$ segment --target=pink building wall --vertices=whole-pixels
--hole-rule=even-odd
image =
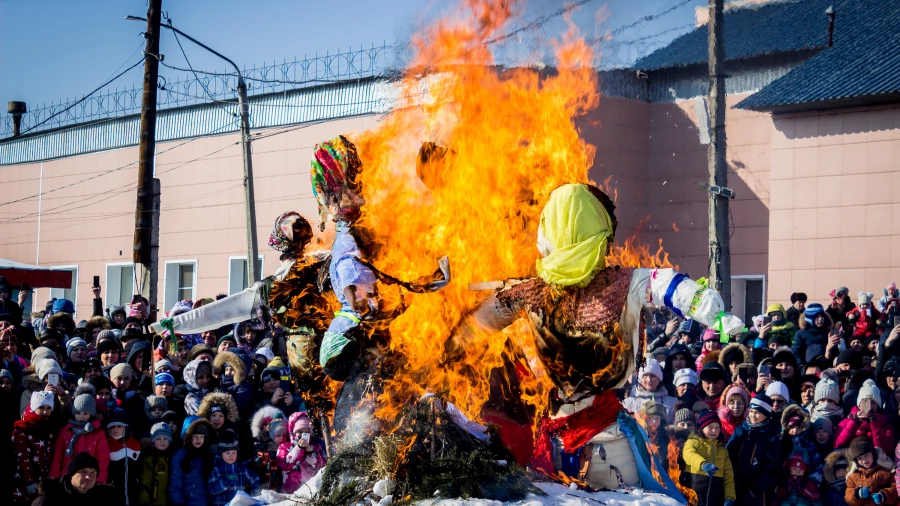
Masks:
[[[900,106],[883,106],[794,115],[775,119],[772,135],[771,176],[771,219],[769,249],[772,260],[769,266],[769,299],[783,300],[793,291],[804,291],[813,299],[827,302],[829,292],[839,286],[849,287],[853,299],[858,291],[870,291],[879,296],[890,280],[900,280],[900,204],[896,201],[900,192]]]

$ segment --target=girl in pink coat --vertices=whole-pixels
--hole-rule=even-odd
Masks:
[[[873,442],[874,446],[890,454],[890,448],[894,448],[896,441],[894,430],[886,415],[880,411],[881,397],[879,390],[874,381],[868,378],[860,389],[856,407],[852,408],[849,417],[841,421],[836,432],[835,448],[848,448],[853,439],[860,436],[864,436]]]
[[[96,483],[106,483],[110,454],[105,431],[101,427],[100,421],[96,419],[96,409],[94,393],[83,393],[76,396],[72,408],[74,419],[62,428],[57,438],[52,462],[48,478],[59,479],[65,475],[72,457],[82,452],[87,452],[99,461],[99,470]],[[86,388],[82,386],[79,390]]]
[[[319,470],[325,466],[326,460],[321,440],[312,436],[312,422],[307,412],[297,412],[290,415],[288,425],[291,440],[280,445],[277,454],[277,461],[279,466],[285,473],[285,477],[282,492],[286,494],[292,494],[304,483],[313,477]]]

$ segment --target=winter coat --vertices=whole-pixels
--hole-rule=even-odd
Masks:
[[[267,440],[258,446],[254,466],[261,481],[261,485],[263,489],[281,492],[283,485],[283,474],[279,465],[277,457],[278,448],[273,441]]]
[[[792,305],[786,309],[785,314],[785,318],[796,326],[799,326],[802,319],[804,315],[804,311],[801,311]]]
[[[773,339],[777,342],[778,346],[791,346],[794,336],[797,331],[797,327],[791,322],[785,319],[778,322],[778,324],[773,324],[770,330],[767,334],[766,339],[771,343]]]
[[[145,452],[141,465],[140,486],[140,505],[164,506],[168,504],[168,492],[172,458],[170,451],[161,452],[152,446],[149,451]]]
[[[814,436],[810,431],[810,416],[800,405],[788,405],[783,412],[781,422],[783,433],[783,437],[791,439],[792,448],[786,457],[798,453],[804,455],[803,461],[808,465],[807,476],[814,480],[817,484],[822,482],[824,461],[820,455],[814,440]],[[800,416],[803,420],[801,427],[802,433],[796,436],[790,436],[788,433],[788,421],[795,416]]]
[[[883,467],[885,463],[879,459],[870,469],[858,469],[855,463],[851,463],[846,480],[845,500],[849,506],[877,506],[871,495],[877,493],[884,493],[885,499],[880,505],[889,506],[897,504],[898,498],[896,484],[890,468]],[[857,491],[864,487],[868,487],[870,495],[868,499],[861,499],[857,497]],[[890,461],[885,464],[890,466]]]
[[[97,483],[107,483],[107,478],[110,455],[106,432],[100,428],[100,423],[97,419],[83,425],[70,421],[60,432],[56,440],[53,459],[48,477],[52,479],[59,479],[65,475],[72,456],[82,452],[87,452],[98,460],[100,469],[97,478]]]
[[[203,447],[196,449],[191,445],[191,438],[199,425],[205,425],[210,433],[214,432],[211,425],[206,419],[200,419],[183,428],[183,438],[184,446],[176,452],[172,460],[171,471],[169,482],[169,495],[171,503],[175,505],[205,506],[209,505],[208,488],[209,477],[207,473],[211,472],[211,463],[209,463],[210,440],[207,436]]]
[[[115,489],[108,485],[97,483],[87,492],[82,494],[73,489],[69,478],[55,479],[43,478],[40,483],[38,489],[40,496],[33,502],[31,506],[107,506],[118,505]]]
[[[824,356],[827,348],[830,330],[833,325],[825,312],[826,318],[826,324],[822,327],[815,327],[813,324],[809,324],[805,319],[800,322],[800,330],[795,333],[791,349],[801,368],[807,363],[820,355]]]
[[[865,311],[861,311],[857,308],[855,308],[846,314],[848,321],[852,321],[852,335],[855,337],[864,337],[874,335],[877,330],[877,320],[881,318],[880,312],[874,308],[871,309],[871,317]]]
[[[812,480],[805,477],[795,477],[791,476],[776,488],[774,506],[821,506],[822,504],[818,485]]]
[[[848,418],[841,421],[836,430],[835,448],[847,448],[855,437],[864,436],[873,442],[874,446],[890,453],[895,448],[896,440],[894,429],[888,421],[887,416],[883,413],[879,412],[870,419],[859,419],[858,414],[858,407],[854,406]]]
[[[839,460],[845,459],[849,461],[849,451],[845,449],[839,449],[829,454],[825,459],[825,463],[823,469],[824,481],[821,490],[823,506],[848,506],[845,499],[846,481],[846,477],[843,479],[838,479],[835,474],[835,467]]]
[[[140,465],[141,443],[132,437],[126,436],[119,440],[107,437],[107,441],[110,451],[110,458],[107,483],[116,489],[118,499],[117,504],[133,506],[138,505],[139,501],[140,480]]]
[[[294,413],[289,417],[288,426],[288,433],[293,441],[281,443],[277,453],[277,459],[279,466],[284,472],[284,483],[281,491],[286,494],[291,494],[312,477],[325,465],[326,459],[323,445],[317,438],[311,437],[308,448],[302,448],[299,441],[294,436],[294,428],[302,413]],[[315,463],[309,463],[306,458],[311,455],[315,455]]]
[[[747,420],[736,430],[726,445],[732,461],[735,477],[735,489],[741,505],[768,505],[774,498],[774,490],[782,475],[784,459],[784,445],[781,436],[781,426],[771,418],[759,425],[752,428]]]
[[[725,447],[719,440],[700,437],[692,433],[685,444],[682,453],[683,459],[686,465],[686,471],[691,474],[692,482],[692,489],[697,492],[698,500],[698,506],[717,505],[726,500],[736,500],[735,478],[729,454]],[[708,476],[701,466],[707,463],[715,465],[718,469],[713,476]]]
[[[672,424],[674,421],[676,398],[669,395],[667,390],[661,383],[655,392],[650,392],[644,389],[638,382],[631,391],[628,397],[622,403],[625,408],[632,413],[637,413],[647,402],[655,402],[663,404],[666,409],[666,422]]]
[[[196,361],[191,361],[183,370],[183,376],[187,390],[184,400],[184,410],[187,415],[196,415],[205,396],[209,393],[209,389],[201,389],[196,381],[197,368],[200,362]]]
[[[38,495],[28,493],[26,489],[29,485],[37,485],[42,477],[46,477],[47,471],[50,467],[56,432],[51,418],[42,418],[27,408],[24,419],[15,422],[12,433],[12,449],[15,460],[15,471],[12,482],[12,499],[14,503],[30,504]]]
[[[261,488],[259,477],[244,464],[237,462],[233,464],[227,464],[222,460],[221,456],[217,456],[208,483],[208,490],[211,504],[215,506],[224,506],[232,500],[238,491],[244,491],[251,495],[255,495]]]
[[[719,419],[724,441],[727,441],[731,436],[736,428],[744,422],[749,411],[749,405],[751,398],[750,392],[746,389],[737,384],[733,384],[725,388],[720,398],[719,405],[716,411]],[[744,401],[744,412],[738,417],[733,416],[727,404],[729,392],[732,395],[741,395]],[[739,386],[739,390],[734,388]]]
[[[239,356],[229,351],[217,354],[213,363],[213,370],[215,375],[220,378],[223,378],[225,366],[229,366],[232,370],[231,381],[227,384],[223,383],[221,390],[231,395],[234,400],[237,407],[240,418],[245,420],[251,417],[253,405],[253,386],[247,380],[247,366]]]
[[[676,343],[669,347],[669,350],[665,362],[665,366],[663,370],[664,384],[668,391],[673,393],[676,392],[673,382],[675,372],[673,364],[673,359],[680,353],[686,360],[685,368],[691,368],[691,364],[694,359],[689,348],[685,344]]]

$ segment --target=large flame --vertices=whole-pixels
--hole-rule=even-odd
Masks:
[[[509,351],[535,369],[533,337],[520,329],[493,335],[477,335],[467,342],[463,359],[447,363],[443,356],[444,343],[471,310],[490,293],[469,290],[469,283],[535,276],[535,236],[541,208],[550,192],[563,183],[587,182],[596,149],[581,139],[574,120],[599,104],[598,82],[591,51],[572,26],[554,42],[556,60],[555,69],[498,68],[487,40],[497,36],[516,12],[520,2],[505,0],[466,0],[456,16],[445,17],[412,39],[415,54],[400,84],[403,97],[414,97],[408,107],[396,107],[374,130],[363,133],[357,141],[365,169],[360,177],[366,204],[361,224],[378,248],[371,260],[382,270],[407,279],[433,270],[438,256],[450,256],[453,282],[440,292],[409,297],[409,309],[390,325],[391,348],[405,357],[406,370],[387,381],[378,415],[384,419],[396,417],[401,406],[429,390],[443,395],[472,417],[476,418],[489,393],[490,371],[502,366]],[[539,370],[520,380],[525,400],[541,408],[550,384]],[[632,244],[613,255],[613,264],[634,266],[668,262]],[[448,148],[445,156],[417,170],[417,155],[424,140]]]

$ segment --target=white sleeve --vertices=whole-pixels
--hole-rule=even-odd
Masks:
[[[173,322],[175,331],[180,334],[194,334],[216,329],[226,325],[233,324],[250,319],[253,315],[260,284],[254,284],[241,292],[174,317]],[[159,321],[150,325],[151,330],[157,334],[161,334],[163,329]]]
[[[716,290],[704,287],[687,277],[671,269],[656,269],[651,273],[651,291],[654,305],[663,305],[677,310],[686,317],[690,317],[710,327],[717,323],[718,316],[724,309],[724,303],[720,295]],[[722,331],[728,335],[740,333],[744,326],[743,322],[735,316],[727,315],[722,318]]]

